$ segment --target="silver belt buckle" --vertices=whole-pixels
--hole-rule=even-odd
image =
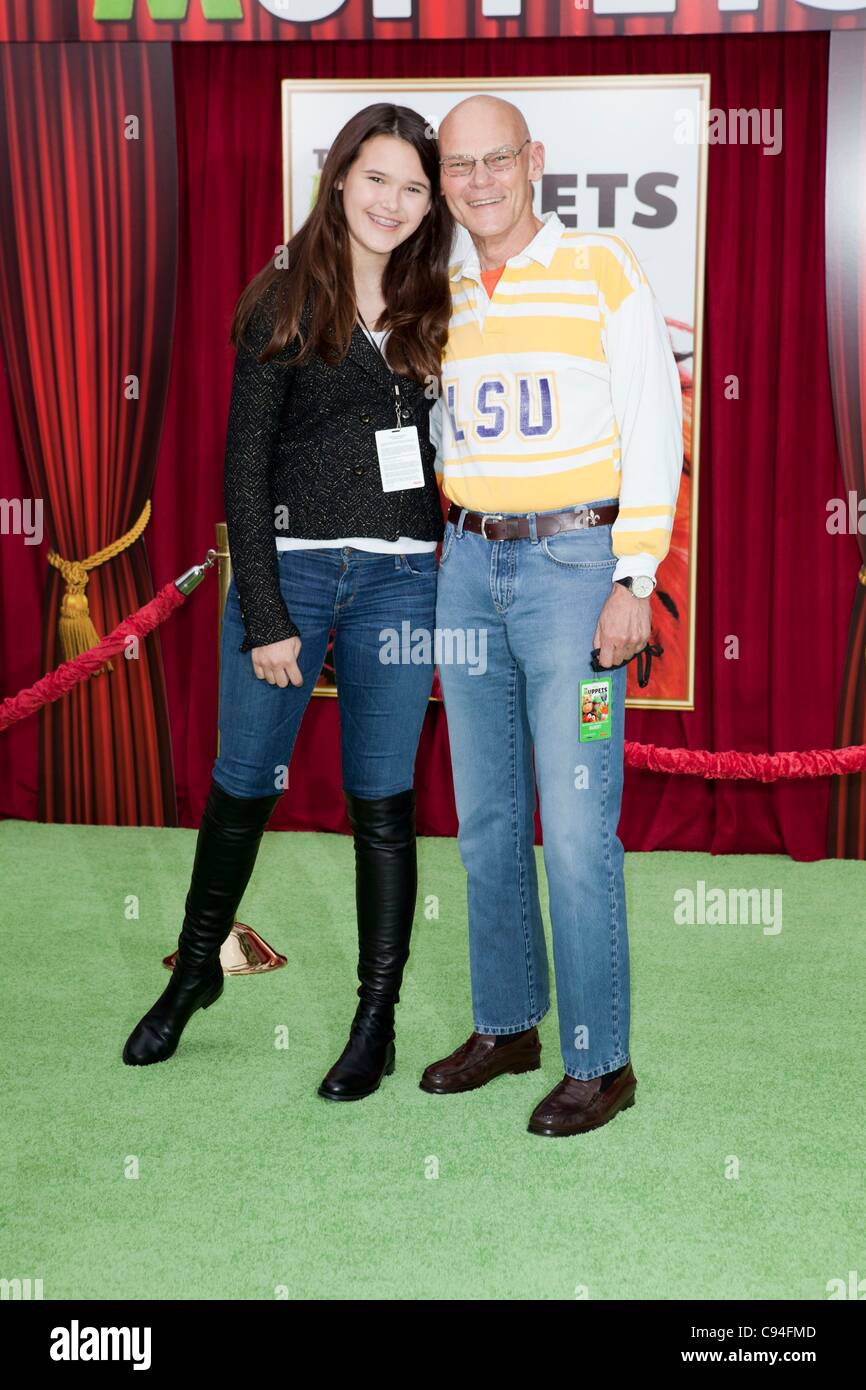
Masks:
[[[481,524],[481,534],[484,539],[488,539],[485,529],[485,525],[487,520],[497,519],[498,520],[504,519],[504,514],[492,513],[486,513],[482,515]]]
[[[600,515],[593,510],[587,503],[574,508],[575,514],[579,517],[578,526],[584,528],[595,525],[600,519]]]

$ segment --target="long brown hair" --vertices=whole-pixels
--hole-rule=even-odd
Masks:
[[[338,183],[344,178],[364,142],[380,133],[404,139],[415,149],[431,189],[431,206],[416,231],[392,251],[383,274],[382,289],[386,307],[379,327],[391,330],[386,353],[392,367],[422,382],[439,376],[451,307],[448,267],[455,222],[439,191],[439,144],[423,117],[410,108],[379,102],[363,109],[348,121],[331,145],[322,169],[317,200],[308,218],[289,242],[284,257],[287,269],[270,261],[250,282],[237,301],[229,337],[235,348],[261,296],[277,281],[273,334],[257,360],[266,362],[298,337],[301,346],[291,365],[300,365],[315,353],[333,365],[342,361],[348,350],[357,316],[349,233]],[[309,299],[309,320],[300,334],[302,315]]]

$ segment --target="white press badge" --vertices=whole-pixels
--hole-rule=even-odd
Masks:
[[[375,437],[383,491],[388,492],[424,486],[424,477],[417,426],[402,427],[401,414],[402,408],[399,385],[394,383],[397,428],[375,431]]]
[[[404,427],[402,423],[404,412],[398,381],[394,381],[396,428],[377,430],[375,436],[383,492],[389,492],[423,487],[425,483],[417,426]],[[391,371],[379,344],[374,340],[359,310],[358,317],[371,344],[379,354],[387,370]],[[409,417],[408,408],[404,414]]]
[[[417,426],[375,431],[375,437],[383,491],[387,492],[422,487],[425,483]]]

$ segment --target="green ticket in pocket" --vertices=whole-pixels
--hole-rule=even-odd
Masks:
[[[580,680],[580,741],[596,741],[611,738],[610,678]]]

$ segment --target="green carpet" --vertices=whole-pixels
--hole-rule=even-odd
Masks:
[[[784,857],[659,853],[626,856],[633,989],[631,1051],[638,1082],[636,1105],[593,1134],[549,1140],[525,1132],[530,1109],[562,1076],[554,1010],[543,1020],[543,1069],[456,1097],[430,1097],[417,1087],[423,1066],[453,1050],[471,1031],[463,872],[453,839],[421,840],[419,910],[397,1030],[397,1069],[374,1096],[338,1106],[315,1095],[317,1084],[344,1044],[356,999],[353,852],[348,836],[268,832],[239,916],[290,958],[288,967],[265,976],[230,979],[217,1006],[194,1017],[173,1060],[144,1070],[122,1065],[121,1044],[168,978],[159,961],[175,944],[195,845],[195,831],[61,826],[6,821],[0,825],[2,875],[4,1120],[1,1144],[2,1278],[43,1279],[44,1298],[608,1299],[827,1298],[827,1281],[865,1275],[863,1182],[866,900],[862,862],[797,864]],[[674,893],[703,879],[708,887],[781,888],[784,925],[775,936],[757,925],[679,925],[674,919]],[[438,918],[423,913],[426,894],[438,898]]]

